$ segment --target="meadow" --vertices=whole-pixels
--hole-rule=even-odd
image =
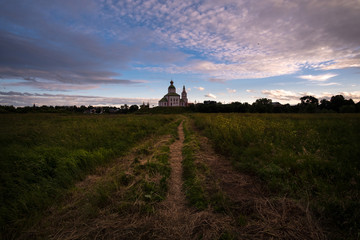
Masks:
[[[0,202],[0,218],[1,232],[18,234],[21,230],[44,218],[44,211],[50,206],[59,202],[58,212],[78,210],[74,215],[82,216],[85,222],[107,209],[111,214],[155,213],[157,204],[166,198],[168,187],[167,182],[171,172],[169,161],[169,146],[177,136],[177,127],[183,119],[185,139],[182,150],[183,160],[183,190],[189,204],[200,211],[209,208],[217,212],[232,214],[229,200],[223,191],[216,183],[211,181],[211,167],[197,159],[203,135],[207,136],[217,152],[230,159],[235,169],[260,179],[262,184],[268,189],[274,198],[288,197],[300,202],[302,206],[308,207],[323,224],[326,231],[343,234],[349,239],[357,239],[360,235],[360,201],[360,115],[354,114],[271,114],[207,113],[189,114],[185,116],[174,114],[132,115],[93,115],[29,113],[30,114],[0,114]],[[88,185],[89,189],[75,187],[74,183],[85,182],[87,177],[103,166],[104,177],[97,182]],[[62,208],[60,204],[73,188],[74,195],[85,196],[66,207],[67,201]],[[246,226],[246,216],[238,215],[239,226]],[[56,222],[56,218],[50,218],[49,223]],[[116,168],[107,167],[116,162]]]
[[[0,223],[2,232],[6,230],[12,232],[11,228],[18,228],[28,224],[29,218],[31,222],[36,215],[41,215],[42,210],[51,204],[76,182],[82,180],[85,176],[93,171],[97,166],[107,164],[116,158],[127,154],[130,149],[140,142],[147,138],[167,134],[175,127],[169,127],[178,117],[174,115],[141,116],[137,115],[108,115],[104,116],[96,115],[27,114],[2,114],[0,120],[0,180],[1,184],[0,191]]]
[[[303,202],[305,206],[309,206],[318,216],[330,232],[336,229],[343,232],[347,236],[355,238],[359,237],[360,219],[360,132],[360,115],[328,114],[317,114],[311,115],[297,114],[194,114],[192,116],[198,129],[210,139],[217,151],[229,157],[236,169],[258,176],[268,187],[275,196],[287,196]]]

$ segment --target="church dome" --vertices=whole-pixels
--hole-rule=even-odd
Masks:
[[[171,79],[170,84],[170,86],[168,88],[168,93],[176,93],[176,89],[174,85],[172,84],[174,83]]]
[[[170,84],[169,88],[175,88],[175,86],[173,84],[174,83],[171,79],[170,83],[171,85]]]

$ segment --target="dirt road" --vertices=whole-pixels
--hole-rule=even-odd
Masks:
[[[50,209],[42,221],[20,237],[24,239],[34,238],[59,239],[220,239],[324,239],[324,236],[308,210],[296,202],[286,198],[273,198],[256,178],[234,170],[229,161],[214,152],[208,139],[196,134],[200,147],[195,154],[197,163],[209,170],[203,183],[205,190],[213,188],[212,184],[216,184],[229,201],[227,208],[224,212],[214,212],[212,206],[200,211],[189,205],[183,189],[182,162],[182,152],[184,139],[183,122],[178,126],[178,138],[171,144],[169,158],[171,172],[168,182],[168,189],[165,199],[155,204],[151,213],[146,213],[136,209],[143,204],[139,198],[135,198],[132,203],[127,202],[128,208],[124,207],[127,191],[141,181],[140,177],[150,178],[150,175],[139,175],[135,162],[144,166],[150,161],[151,155],[137,155],[138,150],[123,159],[117,164],[101,170],[99,174],[90,176],[82,182],[77,184],[78,189],[69,195],[67,199]],[[86,208],[86,204],[92,201],[89,197],[93,191],[104,183],[113,181],[114,172],[125,172],[120,176],[130,180],[122,187],[117,187],[103,204],[98,209]],[[170,141],[168,137],[148,143],[150,149],[157,149]],[[210,191],[206,193],[210,199],[212,193]]]

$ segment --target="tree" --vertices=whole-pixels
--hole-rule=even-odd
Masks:
[[[272,112],[273,107],[272,104],[272,100],[270,99],[264,98],[260,98],[262,99],[257,99],[253,104],[254,110],[255,112],[264,113],[268,113]]]
[[[339,112],[341,106],[345,105],[346,102],[344,97],[341,95],[335,95],[337,96],[332,96],[330,101],[331,105],[331,109],[332,109],[337,112]]]
[[[313,113],[316,112],[318,107],[319,103],[318,99],[312,96],[304,96],[300,98],[301,102],[300,111],[309,113]]]
[[[129,109],[129,112],[134,112],[138,110],[139,109],[138,105],[131,105]]]
[[[308,105],[310,104],[318,106],[319,104],[319,103],[318,99],[312,96],[304,96],[300,98],[302,106],[303,105]]]
[[[326,100],[327,99],[322,99],[320,102],[320,109],[330,109],[331,105],[330,101]]]

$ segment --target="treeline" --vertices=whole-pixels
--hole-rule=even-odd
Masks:
[[[277,102],[274,102],[270,99],[264,98],[258,99],[252,104],[247,103],[233,102],[230,104],[222,104],[218,102],[212,101],[206,101],[201,104],[194,104],[189,107],[193,112],[216,113],[238,112],[243,113],[360,113],[360,102],[356,103],[351,99],[346,99],[341,95],[335,95],[329,100],[323,99],[320,101],[316,98],[312,96],[305,96],[300,98],[301,103],[295,105],[285,104],[281,104]]]
[[[149,104],[135,105],[129,106],[125,104],[119,108],[118,107],[102,106],[104,107],[82,106],[79,107],[75,106],[28,106],[24,107],[4,106],[0,106],[0,113],[62,113],[68,113],[101,114],[105,113],[114,114],[143,113],[163,113],[167,114],[172,113],[198,112],[203,113],[226,113],[230,112],[249,113],[360,113],[360,102],[356,103],[351,99],[346,99],[341,95],[335,95],[337,96],[332,96],[330,100],[325,99],[319,100],[312,96],[304,96],[300,98],[300,103],[296,105],[282,104],[274,102],[270,99],[266,98],[257,99],[254,103],[250,104],[249,103],[233,102],[229,104],[222,104],[221,102],[211,101],[204,101],[203,103],[191,104],[186,108],[182,107],[161,107],[149,108]]]

